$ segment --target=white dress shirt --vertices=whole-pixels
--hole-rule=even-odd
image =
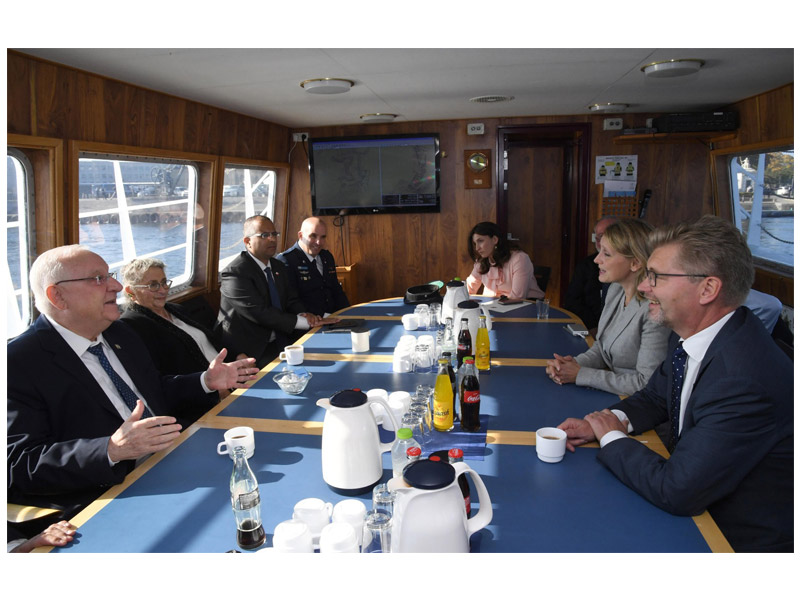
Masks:
[[[106,394],[123,420],[128,419],[132,412],[125,403],[113,382],[100,363],[99,358],[88,351],[88,348],[96,343],[73,332],[49,317],[48,320],[69,346],[77,355]],[[150,407],[133,382],[111,346],[100,333],[97,337],[97,341],[103,346],[103,350],[111,366],[145,404],[152,414],[156,414]]]
[[[683,389],[682,387],[679,420],[679,435],[682,430],[685,411],[699,372],[699,368],[709,347],[719,332],[732,316],[734,311],[731,311],[713,324],[689,337],[681,340],[683,347],[687,354],[687,361]],[[611,442],[626,436],[622,431],[613,430],[604,435],[600,441],[601,448]],[[627,420],[627,415],[622,411],[616,409],[611,411],[622,421]],[[628,433],[632,432],[633,428],[629,422]],[[666,358],[671,361],[671,356]]]

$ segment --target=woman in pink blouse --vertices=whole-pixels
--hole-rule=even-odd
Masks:
[[[511,299],[544,298],[544,293],[538,286],[535,278],[533,265],[528,255],[513,242],[509,242],[494,222],[481,222],[474,226],[469,235],[468,242],[468,252],[474,263],[474,267],[467,280],[468,292],[472,295],[477,294],[483,285],[483,296],[505,296]]]

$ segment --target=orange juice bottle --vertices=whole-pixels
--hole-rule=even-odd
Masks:
[[[441,358],[439,361],[439,369],[435,383],[433,403],[433,427],[438,431],[449,431],[453,429],[454,413],[454,401],[453,388],[447,367],[448,363],[446,358]]]
[[[488,331],[486,323],[486,317],[481,314],[479,328],[477,331],[476,338],[475,366],[480,371],[486,372],[490,370],[490,343]]]

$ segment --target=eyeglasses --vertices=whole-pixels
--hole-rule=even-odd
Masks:
[[[685,274],[663,273],[658,273],[649,269],[645,269],[645,274],[648,280],[650,287],[656,287],[658,278],[661,277],[698,277],[702,278],[709,277],[709,275],[703,274]]]
[[[157,292],[162,287],[168,291],[173,283],[173,280],[164,280],[160,282],[153,281],[146,284],[142,284],[132,285],[129,287],[136,288],[146,288],[153,292]]]
[[[109,278],[116,279],[116,272],[111,272],[106,275],[101,275],[90,277],[81,278],[65,280],[62,280],[55,283],[57,285],[68,282],[89,281],[94,281],[97,286],[102,286],[106,284]]]
[[[265,232],[254,234],[247,237],[256,238],[260,238],[264,239],[269,238],[275,238],[277,239],[280,235],[280,233],[276,231],[272,231],[274,232]]]

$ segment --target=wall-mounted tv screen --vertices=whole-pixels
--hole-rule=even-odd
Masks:
[[[309,142],[309,157],[312,209],[313,215],[330,215],[429,212],[440,212],[439,173],[440,169],[439,134],[400,134],[333,138],[311,138]]]

